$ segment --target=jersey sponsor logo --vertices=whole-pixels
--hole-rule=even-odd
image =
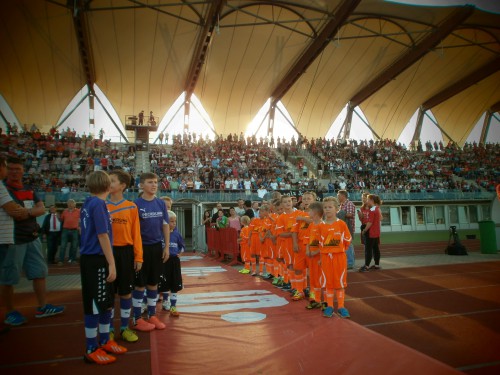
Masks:
[[[283,306],[289,303],[285,298],[276,295],[266,290],[245,290],[241,291],[215,292],[187,294],[180,294],[178,297],[177,306],[181,312],[199,313],[208,312],[226,311],[246,309],[253,309],[273,307]]]
[[[161,211],[153,212],[145,212],[145,210],[141,208],[140,217],[144,219],[152,218],[163,217],[163,213]]]
[[[183,267],[182,270],[182,274],[186,276],[194,276],[198,277],[203,276],[207,276],[207,274],[214,273],[227,272],[227,270],[220,266],[211,266],[207,267]]]
[[[126,225],[128,222],[128,220],[123,218],[113,218],[111,219],[113,224],[121,224]]]

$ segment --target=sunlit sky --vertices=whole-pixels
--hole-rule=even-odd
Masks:
[[[500,13],[500,1],[496,0],[398,0],[385,0],[388,2],[396,3],[400,3],[408,5],[425,6],[435,6],[439,7],[450,6],[461,6],[469,4],[473,5],[479,9],[489,12],[494,13]]]
[[[88,90],[85,86],[71,101],[57,123],[62,123],[61,128],[75,129],[79,134],[98,134],[100,129],[104,129],[106,139],[110,139],[114,142],[124,142],[125,138],[119,132],[113,122],[121,128],[122,122],[113,107],[99,87],[95,84],[95,90],[97,98],[94,102],[94,109],[93,113],[95,126],[88,123],[93,111],[89,110]],[[207,112],[197,97],[193,94],[192,98],[189,125],[190,132],[213,140],[215,134],[214,127]],[[184,127],[184,93],[173,104],[165,114],[156,114],[160,118],[159,131],[170,134],[182,134]],[[294,135],[297,140],[297,133],[293,126],[293,120],[283,104],[279,102],[275,113],[274,138],[290,140]],[[269,122],[268,116],[269,100],[262,106],[243,134],[247,136],[255,133],[258,138],[266,136]],[[375,139],[367,126],[368,122],[360,108],[356,106],[352,119],[350,138],[358,140]],[[433,116],[432,111],[428,111],[424,119],[421,135],[422,144],[428,141],[445,141],[441,132],[436,125],[437,121]],[[396,141],[409,145],[415,129],[418,111],[416,111]],[[487,142],[498,142],[500,138],[500,116],[496,112],[491,120],[487,137]],[[336,138],[342,135],[341,129],[347,112],[345,107],[325,135],[326,138]],[[468,142],[479,141],[484,120],[484,114],[467,137]],[[0,94],[0,109],[9,122],[19,123],[2,96]],[[150,134],[150,143],[158,143],[158,132]],[[133,132],[127,132],[122,128],[122,134],[133,139]],[[0,119],[1,126],[5,128],[4,121]],[[108,115],[103,107],[107,108]],[[463,140],[454,140],[460,142]]]

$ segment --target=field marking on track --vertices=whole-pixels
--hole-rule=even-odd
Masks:
[[[500,286],[500,284],[490,284],[492,285],[471,286],[455,288],[447,288],[432,290],[423,291],[415,292],[400,293],[381,295],[372,296],[364,297],[360,297],[346,298],[346,301],[366,300],[371,299],[381,298],[394,297],[406,296],[423,294],[453,291],[484,288],[492,287],[496,287]]]
[[[458,370],[463,372],[471,370],[478,369],[486,367],[491,367],[500,365],[500,361],[497,361],[493,362],[488,362],[465,366],[456,368]]]
[[[39,365],[49,364],[53,364],[72,361],[83,361],[83,356],[79,356],[77,357],[69,357],[56,359],[46,360],[35,361],[19,363],[3,365],[0,365],[0,369],[15,368],[32,366]],[[148,353],[152,351],[149,349],[142,349],[144,350],[127,351],[127,355],[132,354],[137,354]]]
[[[193,260],[202,260],[203,258],[202,256],[198,256],[194,255],[195,256],[180,256],[179,258],[181,262],[185,262]]]
[[[227,272],[227,270],[221,266],[207,266],[203,267],[182,267],[181,271],[182,275],[191,277],[198,276],[205,276],[209,274],[214,273]]]
[[[380,326],[400,324],[429,320],[455,317],[468,316],[477,314],[481,314],[493,312],[500,312],[500,309],[490,309],[488,310],[484,310],[469,312],[449,314],[430,316],[431,317],[417,318],[407,319],[403,320],[388,322],[365,324],[363,326],[368,328]]]
[[[454,276],[461,275],[459,276],[467,275],[471,275],[491,273],[498,273],[500,270],[490,270],[486,271],[463,272],[459,273],[450,273],[431,275],[414,276],[389,278],[383,279],[374,280],[354,281],[348,283],[351,284],[356,284],[373,283],[393,281],[421,279],[436,277],[441,277]],[[378,273],[384,271],[372,271]]]
[[[224,311],[274,307],[284,306],[290,303],[286,299],[266,290],[241,290],[239,291],[216,292],[185,294],[178,294],[177,308],[181,312],[195,313]]]

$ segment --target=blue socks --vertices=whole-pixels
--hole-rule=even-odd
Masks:
[[[171,304],[171,306],[174,307],[176,306],[177,298],[177,293],[172,293],[171,296],[171,300],[170,298]]]
[[[110,323],[111,317],[111,310],[109,310],[101,314],[99,314],[99,323],[100,343],[101,345],[107,343],[109,340]]]
[[[87,352],[91,352],[95,350],[98,346],[97,337],[97,330],[99,318],[99,315],[84,315],[84,321],[86,341]]]
[[[156,302],[158,293],[157,290],[147,290],[146,294],[147,296],[147,306],[148,316],[154,316],[156,313]]]
[[[130,297],[126,299],[120,298],[120,329],[123,330],[127,328],[128,328],[131,312],[132,301]]]
[[[144,293],[144,291],[134,290],[132,293],[133,313],[134,317],[136,320],[140,318],[141,318],[141,307],[143,299]]]

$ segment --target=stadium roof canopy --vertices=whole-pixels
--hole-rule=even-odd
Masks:
[[[272,106],[281,99],[299,132],[310,137],[324,136],[337,116],[348,103],[362,109],[372,129],[379,137],[396,139],[417,109],[431,110],[444,133],[461,144],[485,111],[499,112],[500,103],[500,14],[486,11],[470,5],[448,6],[415,6],[379,0],[243,1],[233,0],[8,0],[1,3],[0,24],[0,92],[21,123],[34,123],[44,129],[56,124],[71,100],[87,83],[92,92],[95,83],[104,93],[124,123],[126,115],[152,110],[156,114],[164,114],[182,92],[197,95],[219,133],[241,133],[270,97]]]

